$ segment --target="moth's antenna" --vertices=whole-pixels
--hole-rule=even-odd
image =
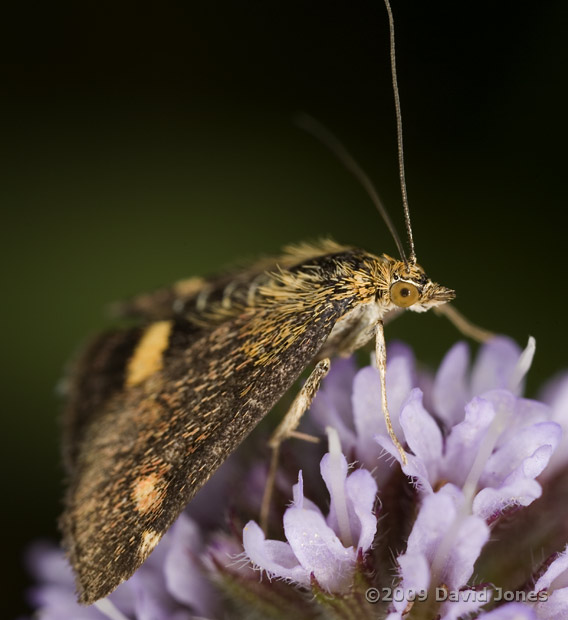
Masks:
[[[397,232],[379,196],[375,187],[370,179],[353,157],[335,135],[319,122],[307,114],[298,114],[294,120],[297,125],[315,137],[327,147],[359,181],[364,188],[386,224],[395,242],[401,257],[405,263],[408,263],[403,245]],[[415,257],[413,260],[414,253],[411,257],[412,262],[415,262]],[[411,243],[412,252],[413,247]]]
[[[389,22],[390,44],[390,55],[392,82],[394,95],[397,127],[397,137],[399,168],[399,173],[404,212],[405,222],[410,250],[410,259],[411,263],[416,263],[416,257],[411,225],[407,193],[405,175],[402,124],[401,107],[397,79],[396,61],[394,20],[389,0],[384,0],[388,15]]]

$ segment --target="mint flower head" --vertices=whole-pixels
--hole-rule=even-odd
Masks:
[[[541,495],[541,486],[536,480],[546,467],[562,436],[562,427],[551,420],[550,408],[540,403],[518,397],[511,391],[503,389],[491,389],[490,377],[484,377],[482,385],[488,389],[468,402],[462,410],[461,417],[453,412],[446,416],[445,435],[434,417],[423,407],[423,393],[417,388],[412,390],[400,414],[400,424],[408,445],[412,452],[403,470],[424,493],[431,493],[441,482],[452,483],[463,490],[466,501],[470,502],[472,512],[490,521],[514,506],[527,506]],[[443,406],[464,396],[464,392],[451,394],[451,385],[464,386],[466,372],[461,360],[454,360],[464,352],[462,346],[449,352],[435,382],[435,392],[442,411],[451,412]],[[500,353],[498,348],[483,351],[488,364],[500,369],[502,375],[509,374],[512,389],[516,390],[530,362],[534,347],[532,343],[509,370],[505,359],[500,366],[496,359]],[[400,461],[400,456],[382,434],[375,438],[381,446]],[[453,380],[445,393],[440,388],[440,384],[447,381],[446,368],[451,365]]]
[[[328,592],[345,592],[351,585],[359,554],[365,554],[370,548],[375,536],[377,521],[373,511],[378,486],[369,471],[362,469],[355,470],[348,476],[348,464],[341,451],[337,434],[334,429],[330,429],[330,452],[321,459],[320,472],[330,495],[330,509],[326,518],[314,503],[304,497],[302,471],[293,490],[294,500],[283,516],[284,531],[287,541],[266,540],[261,529],[253,520],[244,527],[243,538],[245,553],[254,565],[265,572],[269,578],[281,578],[303,586],[308,586],[314,582]]]
[[[353,359],[336,359],[305,420],[305,432],[321,436],[321,448],[291,440],[283,447],[269,531],[263,532],[257,522],[267,466],[262,446],[233,455],[189,506],[138,572],[103,601],[85,609],[76,603],[72,575],[62,552],[52,546],[35,545],[28,554],[28,563],[37,583],[30,593],[30,601],[41,620],[183,620],[191,618],[315,618],[413,620],[463,620],[470,617],[491,620],[545,620],[568,618],[568,531],[565,518],[568,493],[568,375],[559,375],[543,389],[540,401],[524,397],[524,383],[535,349],[532,339],[524,352],[508,338],[497,338],[481,347],[473,365],[464,342],[452,347],[434,374],[423,371],[408,346],[396,342],[388,350],[387,394],[396,433],[404,444],[408,459],[404,466],[388,436],[382,415],[379,377],[374,364],[358,369]]]

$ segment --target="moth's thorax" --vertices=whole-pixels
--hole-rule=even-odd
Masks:
[[[372,301],[367,303],[356,305],[337,321],[318,356],[322,358],[334,355],[349,355],[363,346],[373,337],[377,323],[384,318],[386,311],[382,304]]]
[[[368,325],[374,325],[392,311],[400,312],[402,308],[421,312],[452,299],[453,292],[430,281],[420,266],[393,258],[386,254],[378,256],[357,248],[342,246],[328,240],[315,243],[288,247],[283,254],[272,259],[265,259],[244,270],[207,280],[193,278],[179,283],[170,290],[166,289],[149,296],[142,296],[122,306],[121,313],[126,316],[142,316],[146,318],[182,317],[198,328],[210,329],[244,313],[257,317],[259,311],[270,311],[275,318],[275,330],[279,321],[292,316],[298,325],[290,339],[301,335],[303,325],[315,318],[332,322],[334,326],[328,342],[337,342],[339,349],[354,350],[355,345],[368,339]]]

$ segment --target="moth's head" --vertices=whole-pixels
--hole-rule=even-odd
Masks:
[[[392,304],[397,307],[411,310],[417,312],[423,312],[452,300],[456,297],[454,291],[430,280],[420,265],[396,260],[389,257],[391,264],[389,291],[389,297]]]

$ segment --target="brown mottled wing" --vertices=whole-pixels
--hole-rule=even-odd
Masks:
[[[142,328],[133,328],[126,330],[113,330],[96,336],[84,348],[79,359],[75,361],[64,382],[64,389],[67,400],[63,432],[64,463],[68,472],[72,472],[78,456],[78,452],[82,442],[82,436],[93,417],[99,413],[110,398],[124,387],[127,362],[131,357],[140,339]]]
[[[167,346],[161,357],[161,368],[140,382],[118,388],[106,371],[103,361],[105,346],[119,350],[122,360],[122,377],[128,374],[126,358],[132,350],[135,331],[125,332],[124,341],[112,334],[93,347],[99,353],[102,378],[90,377],[85,363],[80,380],[87,381],[91,394],[78,414],[80,390],[72,401],[67,435],[76,447],[69,451],[70,481],[62,523],[65,543],[77,578],[80,601],[89,604],[107,595],[140,566],[187,503],[217,468],[281,397],[315,356],[338,318],[345,310],[345,300],[321,304],[317,311],[285,313],[274,307],[255,310],[230,319],[209,331],[200,330],[181,320],[172,323]],[[92,399],[102,385],[105,401]]]

